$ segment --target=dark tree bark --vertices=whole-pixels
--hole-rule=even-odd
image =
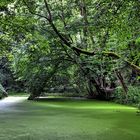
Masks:
[[[124,91],[126,97],[128,91],[128,87],[126,85],[124,81],[124,79],[120,71],[117,71],[116,74],[121,84]]]
[[[88,93],[88,98],[93,99],[97,98],[96,97],[96,94],[94,90],[93,91],[94,86],[93,82],[90,78],[88,81],[88,85],[87,89]]]

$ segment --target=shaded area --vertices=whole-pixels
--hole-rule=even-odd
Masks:
[[[51,97],[40,97],[35,99],[36,101],[47,102],[53,101],[56,102],[60,102],[64,101],[62,102],[71,101],[69,102],[74,101],[78,101],[79,100],[80,101],[85,100],[89,100],[89,101],[91,100],[83,97],[63,97],[61,96],[57,97],[53,96],[55,97],[51,96],[53,97],[49,96]],[[93,102],[93,99],[92,100]]]

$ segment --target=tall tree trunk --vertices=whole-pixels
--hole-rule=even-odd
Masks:
[[[90,78],[88,81],[88,85],[87,89],[88,93],[88,98],[96,98],[96,94],[94,90],[93,89],[94,86],[92,80]]]
[[[128,90],[128,88],[125,83],[124,80],[123,76],[122,76],[120,71],[116,71],[116,74],[120,82],[120,84],[121,84],[124,91],[126,97]]]

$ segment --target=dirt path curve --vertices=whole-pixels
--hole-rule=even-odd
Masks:
[[[16,105],[17,107],[19,103],[21,103],[27,99],[27,97],[9,97],[11,96],[8,97],[1,100],[0,101],[0,112],[4,112],[2,111],[7,112],[8,110],[8,112],[13,110],[16,109]]]

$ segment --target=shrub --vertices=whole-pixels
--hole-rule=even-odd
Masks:
[[[120,103],[125,104],[138,104],[140,101],[140,87],[133,86],[129,86],[128,89],[127,95],[123,94],[123,90],[122,87],[120,87],[116,88],[115,95],[115,100]]]

